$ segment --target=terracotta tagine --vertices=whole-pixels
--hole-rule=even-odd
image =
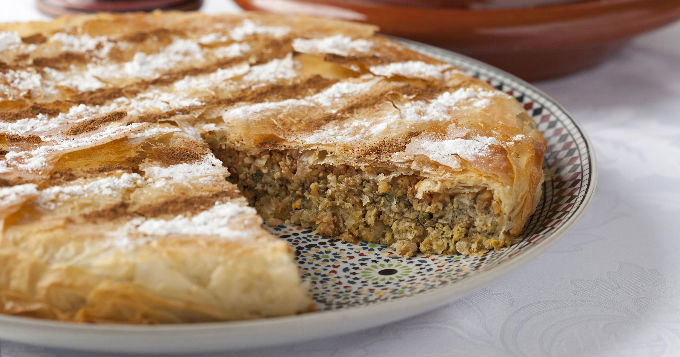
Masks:
[[[680,18],[680,0],[438,0],[234,0],[244,9],[290,14],[297,13],[377,24],[383,33],[416,40],[463,53],[504,69],[527,80],[539,80],[563,76],[599,64],[622,48],[632,37],[670,23]]]
[[[203,0],[36,0],[36,4],[39,10],[44,13],[51,16],[58,16],[75,13],[110,12],[149,11],[156,9],[171,10],[196,10],[200,8],[202,4]]]

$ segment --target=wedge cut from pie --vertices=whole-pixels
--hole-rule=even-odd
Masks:
[[[26,169],[37,163],[51,168],[43,177],[37,172],[21,184],[0,188],[4,221],[0,254],[0,307],[5,313],[54,319],[93,322],[165,323],[229,320],[292,314],[312,310],[313,305],[302,283],[289,246],[262,228],[262,221],[233,185],[225,181],[227,171],[199,138],[174,124],[130,123],[124,119],[92,126],[101,116],[56,128],[42,137],[28,135],[8,137],[11,149],[22,147],[22,151],[10,151],[8,161]],[[80,134],[80,127],[93,128]]]
[[[402,256],[424,253],[477,255],[512,245],[540,198],[545,142],[529,116],[513,98],[450,66],[374,34],[374,27],[320,19],[249,14],[210,16],[198,13],[159,13],[145,14],[76,16],[48,22],[0,24],[0,291],[0,313],[81,322],[166,323],[236,320],[303,313],[314,308],[294,261],[292,248],[263,229],[262,218],[272,224],[286,222],[316,229],[323,235],[390,245]]]

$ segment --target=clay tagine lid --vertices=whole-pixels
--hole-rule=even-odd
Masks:
[[[306,14],[376,24],[382,33],[426,43],[458,52],[501,68],[526,80],[534,81],[559,77],[595,66],[615,54],[636,35],[652,30],[680,19],[680,0],[232,0],[243,9],[285,14]]]
[[[479,9],[517,9],[556,5],[561,5],[573,3],[589,1],[590,0],[344,0],[345,3],[362,4],[372,6],[395,6],[418,7],[441,8],[456,8]]]
[[[112,12],[121,12],[150,11],[155,9],[170,10],[196,10],[200,8],[202,4],[203,0],[36,0],[36,5],[40,11],[50,16],[58,16],[77,13]]]

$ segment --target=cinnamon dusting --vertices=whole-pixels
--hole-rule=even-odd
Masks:
[[[35,135],[29,135],[23,136],[15,134],[5,134],[7,141],[11,143],[22,143],[39,144],[43,141],[42,140],[39,136]]]
[[[21,110],[8,111],[4,111],[0,112],[0,121],[14,121],[26,118],[34,117],[40,114],[50,116],[54,116],[60,114],[62,110],[43,104],[33,104],[28,108]],[[49,104],[51,105],[58,105],[64,102],[60,101],[55,102]]]
[[[392,61],[388,57],[375,55],[349,56],[344,56],[336,54],[324,54],[324,61],[332,63],[341,64],[362,64],[367,66],[374,65],[378,65],[388,63]]]
[[[120,171],[128,173],[135,173],[140,175],[144,175],[142,171],[138,169],[136,165],[112,164],[105,164],[98,167],[91,168],[84,170],[75,171],[71,168],[56,170],[52,172],[47,180],[40,185],[41,190],[47,187],[62,185],[80,178],[94,176],[98,176],[114,171]]]
[[[12,69],[13,69],[13,67],[6,63],[2,61],[0,61],[0,73],[4,73]]]
[[[229,191],[221,191],[210,194],[190,197],[182,197],[174,198],[160,202],[143,205],[135,210],[130,210],[130,204],[126,202],[121,202],[107,208],[87,213],[81,216],[88,221],[95,221],[104,220],[109,221],[125,217],[140,217],[151,218],[166,215],[194,214],[209,209],[215,205],[218,201],[231,199],[239,197],[239,193],[234,189]]]
[[[153,148],[149,156],[152,160],[157,161],[167,166],[185,163],[189,163],[197,161],[201,159],[201,154],[198,152],[188,147],[176,146],[170,146],[168,147],[157,147]]]
[[[281,100],[310,95],[320,91],[328,87],[337,82],[337,80],[329,79],[323,77],[319,75],[315,75],[300,82],[289,84],[275,84],[254,89],[250,89],[245,90],[240,94],[233,97],[220,100],[214,104],[223,105],[228,105],[240,102],[256,102]]]
[[[191,107],[187,107],[178,109],[174,109],[166,112],[143,114],[133,120],[136,122],[145,122],[156,123],[161,121],[166,120],[178,115],[189,114],[193,109],[198,109],[203,107],[201,106],[193,106]]]
[[[130,165],[116,164],[106,164],[101,166],[87,170],[87,173],[92,174],[98,174],[105,173],[113,171],[121,171],[129,173],[134,173],[138,174],[143,175],[143,172],[136,167],[128,166]]]
[[[405,85],[390,93],[388,93],[388,97],[392,96],[396,96],[400,100],[405,97],[409,97],[412,100],[428,100],[436,97],[442,93],[447,89],[444,85],[432,84],[429,83],[422,87],[411,84]]]
[[[79,178],[73,171],[72,169],[65,169],[63,170],[57,170],[51,173],[49,179],[41,186],[48,187],[53,186],[60,185],[67,182],[73,181]]]
[[[142,31],[133,33],[122,37],[121,39],[128,42],[139,43],[144,42],[151,39],[161,42],[169,42],[173,36],[181,36],[185,33],[179,30],[175,30],[164,28],[158,28],[148,31]]]
[[[214,206],[219,201],[232,199],[240,196],[236,190],[220,191],[213,194],[189,197],[180,197],[167,200],[159,203],[155,203],[142,206],[137,209],[133,214],[145,217],[157,217],[163,215],[176,215],[188,213],[195,213],[207,210]]]
[[[79,64],[86,63],[87,59],[85,55],[77,53],[71,52],[65,52],[53,57],[41,57],[33,59],[33,65],[36,67],[45,67],[52,68],[60,70],[64,70],[69,68],[73,64]]]
[[[293,52],[292,42],[291,38],[272,39],[258,38],[252,43],[260,43],[258,47],[260,51],[257,52],[258,57],[254,63],[255,64],[263,64],[279,58],[283,58],[288,54]]]
[[[382,140],[373,146],[360,149],[357,153],[357,155],[362,157],[369,161],[374,160],[379,161],[380,158],[396,152],[403,152],[412,138],[418,136],[419,132],[409,132],[399,137]]]
[[[133,96],[141,92],[141,89],[138,89],[131,86],[120,88],[101,88],[91,91],[87,91],[79,94],[78,98],[76,100],[78,104],[93,105],[101,105],[109,101],[120,97],[127,96]]]
[[[111,112],[99,117],[88,120],[77,124],[68,129],[65,133],[68,135],[77,135],[88,132],[96,130],[104,124],[112,122],[118,121],[126,117],[127,113],[125,112]]]
[[[46,42],[47,38],[43,35],[39,33],[27,36],[21,38],[22,42],[28,44],[41,44]]]
[[[356,100],[348,102],[347,105],[332,113],[327,114],[317,118],[307,118],[302,124],[305,130],[313,130],[318,128],[329,122],[349,118],[361,110],[374,107],[378,103],[394,100],[403,100],[404,96],[412,98],[409,100],[421,100],[433,98],[445,90],[445,86],[429,85],[422,88],[408,84],[406,85],[388,89],[389,90],[359,97]]]
[[[329,79],[323,77],[319,75],[315,75],[300,82],[289,84],[276,84],[259,87],[255,89],[249,88],[238,93],[234,96],[210,101],[204,105],[200,106],[194,106],[176,109],[165,112],[144,114],[134,119],[135,122],[158,122],[162,120],[169,119],[177,115],[183,115],[188,114],[194,111],[213,106],[230,105],[241,102],[256,102],[282,100],[310,95],[314,94],[328,87],[337,82],[337,80]]]
[[[112,220],[117,218],[124,217],[128,216],[128,210],[129,204],[126,202],[120,202],[107,208],[87,213],[82,215],[82,217],[89,221]]]

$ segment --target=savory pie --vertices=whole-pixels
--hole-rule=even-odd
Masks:
[[[157,13],[145,14],[74,16],[47,22],[0,24],[0,311],[9,314],[82,322],[162,323],[246,319],[294,314],[314,310],[295,263],[291,247],[262,228],[262,218],[271,224],[292,223],[352,242],[361,240],[389,245],[404,257],[422,253],[478,255],[512,245],[540,198],[545,142],[532,120],[513,98],[453,67],[374,34],[375,27],[323,19],[246,14],[210,16],[198,13]]]

